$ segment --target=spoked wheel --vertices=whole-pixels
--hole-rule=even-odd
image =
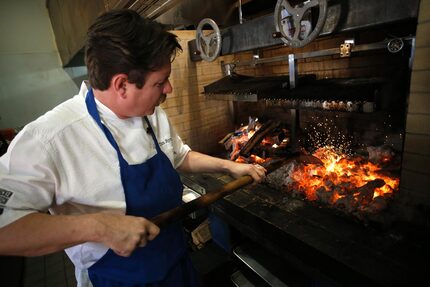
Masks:
[[[209,18],[204,18],[206,19],[201,20],[198,25],[196,31],[196,41],[197,49],[200,53],[202,59],[210,62],[214,61],[219,55],[221,48],[221,34],[218,26],[215,21]],[[205,26],[210,26],[210,30],[204,30]]]
[[[299,4],[293,6],[290,4],[290,0],[278,0],[275,8],[274,17],[276,30],[281,33],[283,42],[292,47],[303,47],[315,39],[321,31],[324,25],[327,15],[327,0],[311,0],[303,1]],[[317,20],[313,21],[316,17],[317,12],[318,16]],[[314,26],[312,22],[315,22]]]

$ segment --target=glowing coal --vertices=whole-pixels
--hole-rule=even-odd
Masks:
[[[399,178],[387,175],[382,172],[382,166],[371,162],[363,156],[356,156],[352,157],[341,153],[331,146],[326,146],[316,150],[313,155],[322,161],[324,165],[317,165],[311,164],[305,165],[301,164],[297,164],[279,169],[267,177],[267,182],[273,186],[310,200],[335,207],[352,213],[357,211],[371,213],[375,213],[386,207],[386,202],[399,189]]]

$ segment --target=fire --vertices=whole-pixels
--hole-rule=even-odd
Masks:
[[[259,129],[260,125],[258,125],[253,129],[249,129],[247,124],[246,126],[243,126],[237,130],[235,132],[231,139],[232,150],[230,154],[230,159],[239,162],[246,162],[243,158],[239,157],[238,156],[239,153],[241,149],[255,133],[258,129]]]
[[[360,157],[350,158],[343,154],[336,152],[334,148],[329,146],[325,146],[317,150],[313,155],[321,160],[325,164],[322,166],[312,164],[306,165],[302,165],[294,170],[290,175],[293,180],[290,187],[300,192],[304,193],[308,200],[321,200],[322,197],[326,197],[329,203],[334,204],[340,199],[348,196],[352,196],[352,200],[364,204],[369,203],[362,200],[363,195],[360,192],[360,188],[373,181],[378,180],[386,183],[382,186],[377,188],[371,189],[372,194],[370,196],[372,201],[378,197],[382,197],[391,196],[398,188],[400,179],[381,174],[381,167],[366,160]]]
[[[254,163],[261,164],[272,159],[270,157],[264,158],[258,156],[253,154],[248,158],[244,158],[238,155],[242,148],[252,137],[259,129],[262,125],[258,123],[253,129],[249,129],[248,125],[243,126],[239,129],[235,131],[235,135],[231,139],[232,146],[232,150],[230,154],[230,159],[242,163]],[[271,137],[266,137],[262,140],[261,145],[268,145],[274,148],[278,147]]]
[[[321,160],[324,165],[310,164],[306,165],[293,163],[282,169],[278,173],[274,172],[275,176],[268,175],[267,183],[281,189],[285,189],[289,192],[296,194],[309,200],[331,205],[348,213],[375,213],[385,208],[392,195],[399,190],[399,178],[383,171],[383,167],[394,163],[395,155],[394,151],[385,147],[376,147],[370,146],[366,147],[369,156],[350,156],[350,138],[330,126],[328,121],[320,121],[322,126],[314,129],[316,133],[309,132],[310,140],[314,147],[319,147],[313,155]],[[250,118],[249,125],[244,126],[230,134],[221,141],[227,150],[231,150],[230,159],[237,162],[264,164],[272,158],[281,158],[288,155],[289,131],[281,126],[273,124],[276,122],[267,122],[263,125],[256,119]],[[323,134],[318,132],[322,130],[331,131]]]

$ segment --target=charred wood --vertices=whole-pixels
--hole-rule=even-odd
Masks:
[[[274,129],[280,125],[280,121],[275,121],[269,120],[261,126],[259,130],[255,132],[255,133],[248,141],[244,146],[239,153],[239,155],[247,157],[249,157],[253,148],[261,142],[266,135],[267,134]]]
[[[363,204],[368,204],[372,201],[374,193],[374,190],[381,187],[385,185],[385,181],[381,179],[376,179],[369,182],[357,189],[358,194],[357,199]]]

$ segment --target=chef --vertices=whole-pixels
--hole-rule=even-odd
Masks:
[[[236,163],[195,152],[182,142],[160,105],[173,90],[169,80],[172,59],[181,48],[175,35],[170,33],[159,23],[143,18],[133,10],[113,10],[99,16],[88,30],[85,51],[85,58],[89,80],[82,83],[79,93],[27,125],[12,141],[6,154],[0,158],[0,207],[4,210],[0,216],[0,255],[40,256],[65,249],[75,267],[78,286],[198,286],[196,277],[188,255],[181,224],[173,224],[161,229],[148,219],[181,204],[182,185],[176,169],[186,172],[226,172],[235,177],[250,175],[257,183],[263,179],[266,170],[260,166]]]

